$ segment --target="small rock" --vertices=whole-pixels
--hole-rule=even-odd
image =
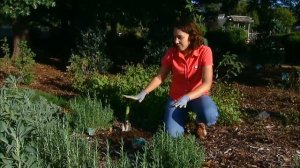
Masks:
[[[262,120],[267,118],[271,116],[270,115],[268,112],[264,111],[262,112],[258,115],[258,119]]]

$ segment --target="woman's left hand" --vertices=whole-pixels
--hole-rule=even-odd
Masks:
[[[173,106],[181,108],[186,108],[187,104],[190,100],[190,97],[186,95],[182,97],[181,98],[173,104],[175,105]]]

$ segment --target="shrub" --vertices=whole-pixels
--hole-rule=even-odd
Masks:
[[[26,41],[20,41],[19,48],[20,46],[20,55],[17,56],[13,58],[10,58],[10,53],[6,38],[5,40],[4,38],[1,48],[4,52],[4,56],[5,57],[1,58],[0,64],[1,68],[3,68],[7,71],[9,75],[14,75],[18,77],[19,78],[21,83],[30,84],[33,80],[34,75],[33,72],[33,67],[35,63],[34,57],[36,56],[36,55],[28,46]]]
[[[218,107],[219,114],[218,123],[227,125],[239,123],[241,121],[241,117],[240,106],[239,102],[241,98],[241,93],[237,90],[233,89],[231,85],[229,84],[221,83],[217,83],[213,86],[212,93],[212,97],[213,99],[216,103]]]
[[[66,120],[62,115],[60,107],[49,102],[34,91],[27,89],[23,90],[16,88],[7,88],[5,87],[0,89],[0,165],[3,167],[63,167],[99,167],[98,162],[98,155],[97,142],[93,143],[90,143],[84,138],[77,137],[71,134],[71,130],[66,122]]]
[[[103,106],[100,100],[97,100],[94,95],[94,97],[92,97],[88,95],[87,97],[78,97],[73,99],[69,101],[69,107],[71,111],[69,115],[69,117],[70,121],[68,122],[75,124],[75,126],[76,130],[82,132],[86,129],[88,128],[103,129],[107,129],[111,127],[113,119],[113,113],[112,109],[108,106]]]
[[[124,152],[123,145],[121,146],[120,157],[117,161],[113,162],[109,155],[110,151],[108,149],[107,155],[106,166],[110,168],[114,167],[115,168],[119,168],[132,167],[136,168],[141,167],[149,168],[156,167],[180,167],[197,168],[201,166],[205,158],[205,153],[204,148],[197,143],[194,136],[189,135],[184,137],[172,138],[169,134],[164,131],[160,130],[153,137],[151,143],[147,144],[142,152],[138,152],[133,158],[128,156],[128,154]]]
[[[22,78],[23,82],[23,83],[28,84],[32,82],[33,80],[34,75],[33,72],[33,67],[35,63],[34,57],[37,55],[28,47],[28,46],[26,41],[21,41],[19,45],[21,52],[20,50],[20,55],[17,56],[12,60],[13,66],[17,68],[19,74],[18,75]]]
[[[215,61],[218,62],[219,61],[219,57],[228,52],[240,54],[245,52],[247,36],[247,32],[243,29],[239,28],[230,27],[223,30],[221,29],[213,31],[211,31],[207,33],[207,37],[209,44],[212,48],[214,52],[215,57]]]
[[[84,93],[96,91],[100,99],[110,105],[114,111],[115,116],[120,119],[124,118],[126,106],[131,106],[131,112],[129,116],[130,122],[142,128],[149,129],[151,130],[156,129],[160,122],[161,122],[164,110],[164,103],[166,99],[168,92],[168,80],[160,87],[146,97],[146,99],[141,103],[123,98],[122,97],[123,94],[137,94],[144,88],[157,72],[158,68],[157,66],[152,66],[145,68],[140,65],[135,66],[127,66],[124,74],[110,75],[102,75],[98,73],[95,73],[88,78],[85,79],[79,89]]]
[[[61,109],[57,106],[49,103],[41,97],[33,101],[32,98],[35,93],[30,90],[24,90],[5,88],[1,88],[0,93],[0,152],[0,163],[5,167],[41,167],[37,166],[43,161],[40,161],[39,155],[36,144],[35,137],[40,126],[50,123],[55,121],[55,117]]]
[[[224,54],[221,60],[215,69],[216,79],[227,81],[228,81],[234,77],[236,77],[241,73],[244,68],[244,64],[238,60],[238,56],[235,54],[231,54],[230,52],[226,52],[228,53]]]
[[[108,57],[105,50],[106,46],[106,32],[105,32],[98,28],[91,28],[93,29],[88,29],[85,31],[81,32],[81,39],[79,43],[77,44],[76,48],[77,51],[73,52],[71,59],[70,58],[71,65],[68,69],[71,71],[74,69],[82,68],[82,64],[83,65],[85,69],[82,69],[88,72],[93,72],[97,71],[103,73],[107,72],[111,65],[111,61]],[[78,58],[74,59],[74,56],[84,60],[78,62]]]
[[[153,66],[144,68],[140,65],[135,66],[128,66],[124,75],[119,75],[119,81],[115,81],[115,89],[117,89],[115,97],[110,99],[112,101],[110,104],[115,107],[119,107],[118,111],[117,109],[118,116],[123,116],[125,107],[128,105],[131,106],[131,112],[129,117],[132,123],[142,128],[152,130],[156,129],[162,120],[164,111],[164,104],[168,94],[168,80],[153,92],[148,95],[143,102],[144,103],[139,103],[135,101],[123,99],[121,98],[123,94],[132,94],[134,95],[140,92],[144,88],[157,72],[158,68],[157,66]],[[112,93],[113,86],[112,88],[111,86],[109,92]]]
[[[1,45],[1,49],[0,52],[4,55],[0,55],[1,59],[0,57],[0,68],[5,70],[8,71],[9,74],[11,70],[11,67],[10,67],[12,64],[10,58],[10,54],[11,56],[9,45],[7,41],[7,38],[3,38],[5,39],[0,40]]]

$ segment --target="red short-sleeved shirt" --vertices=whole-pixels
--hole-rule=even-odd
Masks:
[[[172,80],[170,88],[170,96],[175,100],[181,97],[189,92],[193,91],[199,87],[202,83],[202,66],[213,65],[212,51],[209,46],[202,45],[195,49],[191,55],[186,58],[184,56],[177,48],[170,48],[166,53],[162,59],[161,63],[163,67],[170,68],[172,73]],[[209,94],[208,90],[205,94]]]

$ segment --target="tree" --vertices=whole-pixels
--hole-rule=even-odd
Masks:
[[[283,25],[285,26],[287,32],[286,33],[290,32],[290,31],[292,27],[296,22],[297,21],[296,18],[290,10],[286,8],[280,7],[278,8],[276,8],[273,15],[274,19],[275,19],[279,20],[282,24]]]
[[[55,1],[53,0],[3,0],[1,4],[0,5],[0,15],[4,16],[5,17],[11,22],[13,33],[13,51],[12,58],[14,58],[19,55],[20,55],[20,51],[19,44],[21,40],[26,40],[28,33],[28,28],[27,30],[29,19],[29,17],[32,11],[42,6],[44,6],[48,8],[56,6],[55,5]]]

